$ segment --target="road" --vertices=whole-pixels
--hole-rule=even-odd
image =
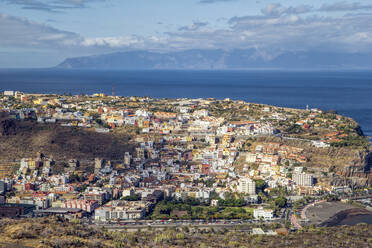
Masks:
[[[111,230],[135,229],[145,229],[152,228],[157,229],[186,227],[199,228],[203,229],[210,228],[220,228],[233,229],[237,227],[239,227],[240,230],[245,229],[250,230],[249,225],[247,224],[233,224],[235,225],[229,224],[217,224],[212,223],[208,224],[191,225],[183,224],[166,224],[146,225],[123,225],[125,226],[117,225],[104,225],[105,228]]]
[[[156,228],[160,228],[185,227],[208,228],[227,228],[229,229],[239,227],[239,229],[244,229],[249,227],[249,225],[256,223],[260,223],[259,221],[251,220],[219,220],[210,222],[206,222],[202,220],[192,221],[171,221],[138,221],[115,223],[109,224],[105,223],[101,223],[91,224],[89,225],[94,225],[104,227],[111,230],[129,229],[133,229]],[[265,221],[265,223],[272,223],[283,222],[283,219],[276,219],[269,221]]]

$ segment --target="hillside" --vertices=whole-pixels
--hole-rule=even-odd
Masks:
[[[129,135],[125,134],[97,133],[92,130],[88,130],[80,128],[63,127],[55,124],[39,124],[34,121],[20,121],[10,120],[3,116],[0,119],[0,156],[2,161],[11,161],[25,157],[34,157],[37,152],[41,152],[45,154],[49,157],[53,157],[55,160],[78,159],[82,160],[86,159],[90,160],[99,157],[110,159],[121,159],[125,151],[131,151],[132,147],[129,143]]]
[[[44,219],[20,220],[0,219],[0,232],[2,236],[0,243],[1,247],[77,247],[150,247],[271,247],[275,248],[284,247],[346,247],[350,248],[363,247],[370,247],[372,244],[372,240],[370,235],[372,231],[372,225],[361,224],[356,226],[343,226],[328,228],[309,228],[284,236],[274,236],[250,235],[248,230],[242,232],[226,229],[222,230],[210,228],[206,230],[202,230],[197,228],[187,227],[180,229],[167,229],[161,232],[149,229],[139,232],[110,232],[100,228],[87,227],[79,224],[70,223],[59,219],[49,218],[42,218]]]
[[[358,147],[337,147],[317,148],[306,142],[299,140],[291,140],[275,137],[260,137],[250,144],[252,148],[256,147],[258,145],[262,145],[266,142],[273,142],[282,143],[286,145],[303,148],[308,159],[309,160],[302,164],[308,172],[310,172],[317,176],[318,180],[318,183],[323,183],[336,186],[346,183],[353,186],[362,185],[371,185],[372,179],[370,172],[370,169],[372,165],[372,154],[369,147],[369,149]]]
[[[262,52],[255,49],[237,49],[232,51],[216,50],[190,50],[175,52],[162,53],[146,51],[137,51],[119,52],[108,54],[71,58],[67,59],[56,67],[60,69],[73,69],[130,70],[137,69],[141,70],[160,69],[206,69],[210,70],[217,69],[257,69],[261,68],[272,69],[330,69],[334,68],[341,69],[363,69],[372,68],[372,54],[350,53],[308,52],[287,52],[276,55],[271,54],[266,57]]]

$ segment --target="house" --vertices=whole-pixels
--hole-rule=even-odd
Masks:
[[[178,116],[177,115],[176,113],[166,112],[155,112],[154,115],[156,118],[163,119],[174,119]]]
[[[135,192],[133,188],[125,188],[127,189],[123,189],[122,193],[122,197],[132,196],[136,193]]]
[[[65,208],[81,209],[89,213],[92,213],[95,209],[99,207],[98,201],[94,200],[85,200],[76,199],[72,200],[69,200],[63,203],[61,207]]]
[[[210,205],[213,207],[218,207],[219,205],[219,200],[215,199],[212,199]]]
[[[312,141],[311,144],[316,147],[319,148],[326,148],[330,146],[330,145],[326,143],[323,141]]]
[[[104,221],[102,222],[117,220],[130,220],[141,219],[145,217],[147,211],[150,207],[151,203],[142,201],[130,201],[116,200],[108,203],[101,207],[96,209],[94,217],[96,221]]]
[[[109,199],[110,197],[109,193],[105,191],[98,188],[89,187],[83,195],[84,196],[84,200],[93,200],[98,201],[99,205],[102,205],[105,201]]]
[[[31,211],[35,208],[33,206],[29,206],[17,204],[3,204],[5,205],[0,205],[0,217],[5,217],[10,218],[19,217],[25,214],[27,213],[25,212],[30,212],[28,209],[31,208]]]
[[[257,158],[257,155],[255,153],[251,153],[249,151],[246,155],[246,162],[251,163],[255,163]]]
[[[3,92],[4,96],[14,96],[15,94],[15,92],[13,91],[5,91]]]
[[[271,219],[273,218],[274,214],[273,215],[273,210],[268,209],[264,209],[261,207],[257,209],[254,209],[253,213],[253,217],[256,219],[272,220]]]

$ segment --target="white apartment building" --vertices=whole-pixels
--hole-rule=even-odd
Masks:
[[[314,179],[312,175],[311,174],[303,173],[295,173],[292,175],[292,179],[297,185],[302,186],[313,186],[314,182],[313,184]]]
[[[239,178],[238,186],[237,188],[238,192],[244,193],[252,195],[255,195],[256,193],[256,185],[254,181],[248,178],[241,178],[240,180]]]

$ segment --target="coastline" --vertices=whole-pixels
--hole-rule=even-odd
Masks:
[[[47,70],[14,69],[10,71],[0,69],[0,89],[5,90],[11,89],[26,92],[64,93],[83,94],[103,93],[111,94],[114,83],[116,95],[127,96],[150,96],[154,98],[210,98],[223,99],[227,98],[290,108],[304,108],[307,104],[312,108],[317,108],[325,110],[337,110],[341,115],[351,117],[360,124],[365,135],[372,136],[372,109],[370,103],[370,97],[372,90],[369,83],[372,76],[370,71],[357,73],[343,72],[324,72],[320,73],[300,72],[278,72],[264,73],[257,71],[221,71],[217,72],[211,71],[148,71],[111,71]],[[349,90],[347,86],[351,83],[353,96],[349,96]],[[341,95],[348,95],[347,102]]]

